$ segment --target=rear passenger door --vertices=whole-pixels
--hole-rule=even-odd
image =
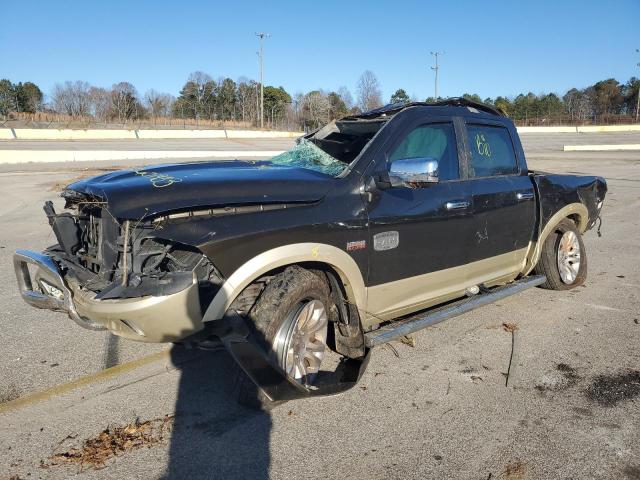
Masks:
[[[473,248],[470,249],[471,261],[491,259],[487,264],[487,278],[496,279],[520,270],[525,258],[528,245],[532,237],[535,223],[535,197],[532,182],[526,170],[524,160],[520,158],[512,137],[516,133],[500,122],[482,121],[470,118],[465,120],[465,141],[467,148],[467,177],[471,188],[474,222],[476,231]]]

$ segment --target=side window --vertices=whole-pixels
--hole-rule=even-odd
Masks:
[[[503,127],[469,124],[467,129],[471,152],[471,164],[469,173],[471,177],[482,177],[515,174],[518,170],[513,145],[508,130]]]
[[[430,158],[438,161],[439,180],[450,180],[459,178],[459,170],[456,139],[453,123],[423,125],[418,127],[409,132],[397,147],[390,153],[388,163],[403,159],[418,158]]]

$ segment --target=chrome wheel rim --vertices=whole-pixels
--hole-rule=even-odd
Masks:
[[[311,383],[318,372],[325,354],[328,325],[328,318],[324,304],[318,300],[310,300],[302,303],[283,324],[275,335],[274,348],[280,364],[287,374],[299,382],[305,384]]]
[[[572,231],[567,231],[562,236],[559,243],[557,255],[557,264],[561,279],[566,284],[571,284],[576,280],[580,267],[580,256],[581,254],[579,241],[577,235]]]

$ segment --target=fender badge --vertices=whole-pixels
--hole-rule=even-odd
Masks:
[[[393,249],[399,246],[399,231],[388,231],[379,233],[373,236],[374,250],[379,251],[383,251]]]
[[[364,240],[360,240],[358,241],[352,241],[347,243],[346,246],[346,250],[348,251],[352,251],[361,250],[366,248],[366,241]]]

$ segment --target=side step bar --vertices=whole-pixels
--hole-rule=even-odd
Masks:
[[[450,304],[423,312],[403,320],[391,323],[375,331],[365,334],[365,343],[367,347],[371,347],[388,342],[451,318],[458,316],[480,307],[544,283],[547,278],[543,275],[527,277],[504,286],[494,288],[484,293],[460,300]]]

